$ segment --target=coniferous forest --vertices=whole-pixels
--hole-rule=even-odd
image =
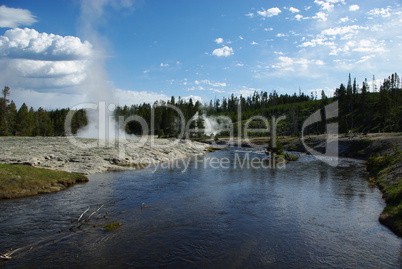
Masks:
[[[362,133],[385,132],[402,132],[402,87],[400,77],[395,73],[385,79],[379,89],[372,89],[367,80],[363,81],[361,87],[357,84],[356,79],[352,80],[350,74],[346,84],[342,83],[335,91],[335,95],[329,99],[324,92],[308,95],[301,92],[292,95],[261,91],[247,97],[232,95],[226,98],[212,100],[206,104],[202,104],[198,101],[188,100],[172,97],[167,101],[159,101],[152,104],[147,103],[129,106],[118,106],[115,111],[116,118],[120,117],[127,118],[134,115],[142,117],[147,123],[149,127],[153,126],[154,134],[164,137],[177,137],[180,132],[181,119],[191,128],[204,129],[203,117],[193,117],[204,114],[208,117],[226,116],[234,123],[233,128],[234,134],[237,134],[238,124],[244,125],[246,121],[255,116],[261,116],[267,118],[285,116],[287,117],[278,124],[278,135],[300,135],[303,122],[314,112],[323,108],[332,102],[339,101],[339,116],[337,120],[339,124],[339,132],[344,133],[351,132]],[[64,121],[70,109],[66,108],[46,111],[43,107],[35,110],[24,103],[18,110],[15,103],[8,99],[11,89],[5,86],[0,99],[0,136],[14,135],[19,136],[65,136]],[[72,121],[72,132],[76,133],[78,129],[88,124],[85,110],[77,110]],[[143,134],[140,122],[132,121],[125,126],[128,134]],[[325,132],[325,121],[309,127],[309,132],[316,134]],[[247,123],[250,128],[266,128],[265,124],[257,119]],[[178,112],[172,106],[181,111],[184,115],[180,118]],[[204,134],[200,132],[191,135],[201,136]],[[222,133],[219,135],[228,135],[228,133]],[[154,121],[152,125],[152,114]]]

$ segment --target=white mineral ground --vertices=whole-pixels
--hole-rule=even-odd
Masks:
[[[145,141],[138,139],[117,140],[112,143],[90,139],[77,138],[75,139],[80,145],[76,145],[69,139],[65,137],[0,137],[0,163],[18,163],[27,164],[32,166],[65,171],[87,175],[109,171],[116,171],[129,169],[133,169],[163,162],[167,162],[179,159],[205,154],[210,146],[203,143],[193,142],[188,140],[168,139],[151,139],[149,136]],[[82,145],[96,145],[89,148],[82,147]]]

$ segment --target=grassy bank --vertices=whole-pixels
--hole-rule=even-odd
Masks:
[[[87,182],[89,179],[85,176],[62,171],[57,171],[41,168],[37,168],[26,165],[0,164],[0,199],[7,199],[24,197],[44,193],[49,193],[62,190],[79,182]]]
[[[380,222],[391,229],[396,235],[402,236],[402,152],[398,150],[392,155],[376,156],[371,157],[367,162],[367,168],[374,181],[379,187],[383,193],[383,197],[387,204],[379,218]]]

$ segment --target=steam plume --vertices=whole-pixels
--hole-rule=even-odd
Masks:
[[[107,47],[109,43],[106,37],[100,35],[97,29],[104,21],[105,14],[105,9],[109,7],[116,9],[131,7],[133,3],[129,0],[122,0],[118,1],[108,0],[92,0],[94,1],[81,0],[81,14],[79,28],[83,37],[92,43],[94,50],[88,65],[86,77],[83,85],[83,89],[87,103],[96,104],[97,109],[91,109],[87,110],[88,121],[88,125],[78,132],[78,136],[82,137],[103,139],[108,140],[115,139],[124,134],[117,125],[114,119],[113,112],[115,108],[116,99],[113,94],[113,88],[107,78],[107,73],[104,66],[104,60],[107,55]]]

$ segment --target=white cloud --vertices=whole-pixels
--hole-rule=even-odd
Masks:
[[[245,14],[245,16],[247,16],[251,18],[254,17],[254,13],[250,13],[252,12]]]
[[[348,26],[339,27],[329,28],[321,32],[322,35],[330,36],[343,35],[352,33],[353,34],[357,34],[359,29],[367,29],[367,27],[365,27],[357,25],[352,25]]]
[[[263,9],[262,11],[257,11],[257,13],[261,16],[266,18],[275,16],[279,15],[282,11],[278,8],[276,7],[271,8],[266,10]]]
[[[388,7],[389,8],[377,8],[370,10],[367,14],[370,16],[386,18],[391,16],[390,11],[392,10]]]
[[[169,67],[169,64],[167,63],[162,63],[164,62],[160,63],[160,67]]]
[[[348,16],[341,18],[339,21],[339,23],[345,23],[350,21],[349,17]]]
[[[271,66],[273,68],[278,69],[293,70],[293,65],[295,62],[292,58],[284,56],[279,56],[281,57],[278,57],[279,62]]]
[[[245,97],[252,96],[256,91],[261,93],[262,89],[252,88],[253,87],[242,86],[242,89],[235,91],[231,92],[236,96],[238,96],[242,95],[242,97]]]
[[[220,44],[224,42],[224,39],[222,38],[218,38],[214,40],[215,43]]]
[[[16,103],[17,109],[25,102],[28,106],[32,106],[34,109],[38,109],[40,107],[47,109],[53,109],[60,108],[73,107],[78,104],[82,103],[85,97],[83,94],[76,93],[72,94],[73,93],[48,92],[39,92],[31,89],[27,89],[15,87],[11,87],[11,91],[10,98]]]
[[[295,16],[296,20],[300,21],[300,20],[304,18],[303,15],[298,14],[296,15]]]
[[[273,31],[273,28],[271,27],[269,28],[264,28],[264,31]]]
[[[319,66],[325,65],[325,62],[321,60],[319,60],[315,61],[316,66],[317,65],[321,65]]]
[[[361,8],[357,5],[355,4],[350,6],[349,7],[349,11],[354,12],[360,9]]]
[[[25,28],[24,29],[16,28],[5,31],[4,35],[0,37],[0,56],[2,57],[26,59],[39,60],[62,61],[87,59],[91,56],[92,50],[92,45],[86,41],[82,42],[78,37],[68,36],[63,37],[58,35],[44,33],[40,33],[33,29]]]
[[[33,89],[37,91],[48,92],[54,91],[61,92],[74,92],[79,90],[73,86],[77,86],[85,80],[86,76],[86,69],[88,66],[88,61],[59,61],[55,62],[49,61],[40,61],[17,59],[0,60],[0,68],[1,72],[0,76],[0,80],[7,85],[13,88],[14,87],[28,89]]]
[[[365,55],[367,56],[362,56],[359,61],[355,62],[358,64],[369,61],[371,59],[375,57],[374,55]]]
[[[194,86],[186,89],[188,90],[186,91],[209,91],[219,93],[225,93],[225,91],[221,89],[213,88],[209,87],[211,88],[206,88],[202,86]]]
[[[115,95],[119,105],[121,106],[128,105],[137,104],[148,103],[152,103],[156,101],[163,100],[169,100],[169,97],[167,95],[160,93],[151,92],[145,91],[134,91],[119,89],[115,89],[114,92]]]
[[[358,41],[360,42],[353,43],[351,44],[355,46],[354,47],[352,50],[358,52],[370,53],[379,52],[384,52],[386,51],[384,47],[385,47],[385,43],[372,38],[373,39],[365,39]]]
[[[213,55],[220,57],[226,57],[230,56],[234,54],[234,52],[233,48],[226,46],[224,46],[224,47],[216,49],[212,52],[212,56]]]
[[[196,85],[207,85],[215,87],[225,87],[228,85],[224,82],[216,82],[208,80],[200,80],[202,81],[195,80],[194,83]]]
[[[335,44],[334,42],[330,41],[329,42],[326,38],[322,38],[318,37],[318,38],[313,39],[309,41],[304,42],[297,47],[309,47],[326,46],[334,46]]]
[[[16,8],[11,8],[4,6],[6,5],[1,5],[3,6],[0,6],[0,27],[5,28],[15,28],[24,25],[28,26],[36,22],[35,16],[33,16],[29,10]]]
[[[316,0],[313,2],[320,6],[321,9],[327,11],[333,11],[334,5],[332,3],[324,1],[318,0]]]
[[[287,37],[290,35],[283,33],[280,33],[276,34],[276,37]]]
[[[289,76],[290,73],[295,77],[305,77],[314,78],[322,76],[322,69],[325,64],[323,60],[310,59],[303,57],[295,57],[279,56],[276,63],[266,67],[261,73],[257,73],[257,77],[260,76],[271,76],[276,77]]]
[[[249,44],[254,45],[258,45],[260,43],[258,43],[254,41],[253,41]]]
[[[289,10],[291,13],[296,13],[300,12],[300,10],[296,8],[292,7],[290,7]]]
[[[314,19],[317,19],[323,21],[327,21],[327,18],[328,14],[324,12],[317,12],[315,16],[311,17]]]
[[[79,91],[79,87],[84,81],[87,76],[87,72],[91,61],[92,51],[92,46],[87,42],[81,42],[80,38],[69,36],[63,37],[58,35],[43,33],[39,33],[35,30],[26,28],[24,29],[15,28],[6,31],[3,36],[0,36],[0,80],[4,83],[12,88],[20,89],[20,92],[28,90],[33,90],[37,92],[45,92],[49,93],[54,92],[58,94],[65,93],[75,94]]]
[[[334,4],[341,3],[341,4],[345,4],[345,1],[343,0],[315,0],[314,3],[320,6],[320,10],[321,9],[328,12],[332,12],[334,9]]]
[[[199,101],[201,103],[203,102],[202,97],[193,95],[189,95],[189,96],[182,97],[183,100],[188,101],[190,100],[188,99],[192,99],[193,102],[196,103],[194,102]]]

